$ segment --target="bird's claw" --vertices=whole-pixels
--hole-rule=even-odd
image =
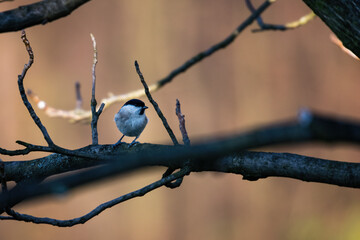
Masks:
[[[138,141],[135,141],[131,142],[128,146],[128,148],[130,148],[134,146],[139,143]]]

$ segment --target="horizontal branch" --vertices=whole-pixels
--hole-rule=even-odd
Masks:
[[[29,5],[21,6],[18,8],[0,13],[0,33],[15,31],[21,30],[35,25],[47,23],[68,15],[77,8],[91,0],[44,0]]]
[[[53,174],[102,164],[101,166],[50,181],[38,184],[22,184],[18,187],[0,195],[0,209],[15,206],[18,202],[64,190],[68,190],[78,186],[144,167],[153,166],[164,166],[175,169],[184,167],[187,159],[191,159],[189,167],[191,171],[215,171],[242,174],[245,179],[253,180],[273,176],[286,177],[298,179],[305,181],[312,181],[356,188],[360,188],[360,164],[332,161],[290,154],[243,152],[247,149],[278,144],[287,144],[314,141],[360,143],[360,125],[353,122],[311,114],[307,111],[301,111],[298,121],[291,121],[276,125],[273,125],[221,140],[187,146],[171,146],[147,144],[140,144],[133,147],[129,153],[126,143],[116,148],[110,145],[89,146],[80,150],[73,150],[88,155],[95,155],[91,159],[72,157],[55,154],[35,160],[22,162],[4,162],[5,178],[8,182],[12,180],[18,182],[25,179],[42,179]]]
[[[246,152],[246,151],[220,157],[196,157],[192,158],[191,172],[213,171],[226,173],[241,174],[245,180],[257,180],[261,178],[274,177],[286,177],[309,182],[316,182],[348,187],[360,188],[360,164],[347,162],[333,161],[310,157],[287,153]],[[22,186],[0,195],[0,209],[7,207],[11,207],[22,201],[50,194],[58,194],[84,184],[106,178],[134,169],[139,169],[149,165],[177,166],[182,166],[184,161],[176,155],[176,151],[171,157],[145,157],[138,160],[146,163],[144,164],[122,164],[119,161],[114,164],[93,169],[73,175],[66,176],[39,184],[31,184]]]
[[[186,148],[191,153],[195,149],[205,156],[211,152],[213,152],[227,155],[233,152],[277,144],[286,144],[311,141],[360,143],[360,125],[356,122],[343,119],[324,116],[316,114],[311,114],[307,109],[300,112],[298,119],[267,126],[220,140],[209,140],[208,142],[195,144],[190,148]],[[89,146],[82,148],[59,154],[52,154],[46,157],[25,161],[8,161],[4,162],[6,171],[6,181],[10,181],[21,182],[22,180],[37,179],[42,179],[57,174],[88,167],[104,164],[108,161],[124,160],[135,153],[139,159],[148,154],[155,156],[162,155],[169,151],[171,156],[175,150],[177,156],[185,152],[184,146],[180,146],[174,147],[165,145],[149,144],[144,144],[138,144],[129,149],[125,143],[115,148],[111,145],[107,145]],[[165,161],[164,163],[158,162],[160,166],[164,166],[178,168],[182,166],[181,163],[173,163],[169,161]]]

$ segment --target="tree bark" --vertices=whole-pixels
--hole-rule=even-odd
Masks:
[[[325,24],[329,27],[342,42],[344,46],[353,52],[356,56],[360,58],[360,0],[354,0],[350,1],[346,0],[304,0],[305,3],[313,10],[316,15],[320,17]]]

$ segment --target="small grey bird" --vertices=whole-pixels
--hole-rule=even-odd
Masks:
[[[114,119],[117,127],[123,135],[120,139],[115,145],[119,145],[124,136],[135,137],[135,139],[130,143],[129,147],[137,143],[136,140],[137,140],[147,124],[148,120],[145,114],[145,110],[148,108],[143,101],[137,99],[133,99],[126,102],[116,114]]]

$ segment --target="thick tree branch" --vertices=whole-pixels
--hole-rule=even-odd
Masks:
[[[87,166],[101,164],[106,165],[39,184],[25,184],[0,195],[0,209],[14,206],[19,202],[44,195],[66,190],[126,172],[149,166],[166,166],[174,169],[188,166],[191,171],[215,171],[242,174],[245,179],[254,180],[271,176],[289,177],[306,181],[312,181],[350,187],[360,188],[360,164],[332,161],[290,154],[243,152],[247,149],[283,143],[288,144],[312,141],[360,143],[360,127],[358,123],[311,114],[307,111],[302,111],[297,121],[292,121],[272,126],[266,127],[226,139],[199,144],[188,147],[182,146],[168,146],[141,144],[134,146],[131,153],[125,153],[126,146],[111,150],[111,146],[92,146],[86,147],[94,153],[92,154],[84,149],[80,151],[96,157],[99,162],[86,163]],[[17,173],[23,176],[33,174],[32,179],[46,177],[51,168],[53,174],[57,171],[73,170],[82,165],[81,160],[71,157],[64,160],[64,156],[54,154],[46,158],[25,162],[4,162],[5,176],[7,181],[18,179]],[[20,166],[32,166],[35,171],[26,170]],[[187,159],[191,159],[190,165],[188,165]],[[19,170],[23,170],[22,175]]]
[[[341,41],[345,47],[349,49],[358,57],[360,57],[360,0],[346,1],[348,0],[303,0],[314,12],[318,16],[322,19],[322,20],[335,34]]]
[[[139,159],[150,154],[152,156],[158,156],[167,153],[171,155],[175,153],[181,158],[192,156],[196,153],[200,157],[202,156],[207,157],[213,153],[223,155],[227,155],[234,152],[276,144],[287,144],[311,141],[334,142],[344,142],[360,144],[360,124],[348,120],[332,118],[320,115],[313,115],[306,111],[302,111],[298,120],[290,121],[275,125],[271,125],[221,140],[213,141],[195,145],[187,148],[183,146],[173,147],[165,145],[147,144],[139,144],[134,146],[129,150],[126,144],[121,145],[114,149],[111,145],[88,146],[77,150],[71,150],[75,153],[79,152],[85,154],[78,157],[74,153],[71,157],[60,154],[52,154],[46,157],[27,161],[8,161],[4,162],[6,171],[6,180],[19,182],[23,179],[35,179],[48,177],[60,173],[106,163],[106,161],[121,160],[121,164],[127,164],[127,157],[136,155]],[[183,162],[160,161],[155,159],[151,164],[177,168],[182,167]],[[139,162],[145,166],[150,166],[145,162]],[[94,157],[87,159],[86,155]]]
[[[206,156],[198,154],[198,149],[191,154],[187,151],[186,156],[192,158],[192,165],[190,169],[192,172],[211,171],[239,174],[243,175],[244,179],[251,180],[258,180],[259,178],[274,177],[287,177],[307,181],[325,183],[341,186],[360,188],[360,163],[354,163],[333,161],[309,157],[286,153],[240,152],[231,155],[210,153]],[[183,157],[175,151],[171,151],[156,157],[144,156],[140,159],[130,158],[131,162],[122,165],[119,160],[115,163],[68,176],[61,177],[57,179],[38,184],[28,184],[20,186],[0,195],[0,210],[8,207],[12,207],[19,202],[54,193],[58,194],[76,187],[106,178],[129,171],[129,169],[141,168],[147,165],[183,165]]]
[[[0,33],[7,32],[16,31],[40,24],[45,24],[47,23],[68,15],[74,10],[79,7],[90,0],[45,0],[39,2],[19,7],[19,8],[3,12],[0,13]]]

